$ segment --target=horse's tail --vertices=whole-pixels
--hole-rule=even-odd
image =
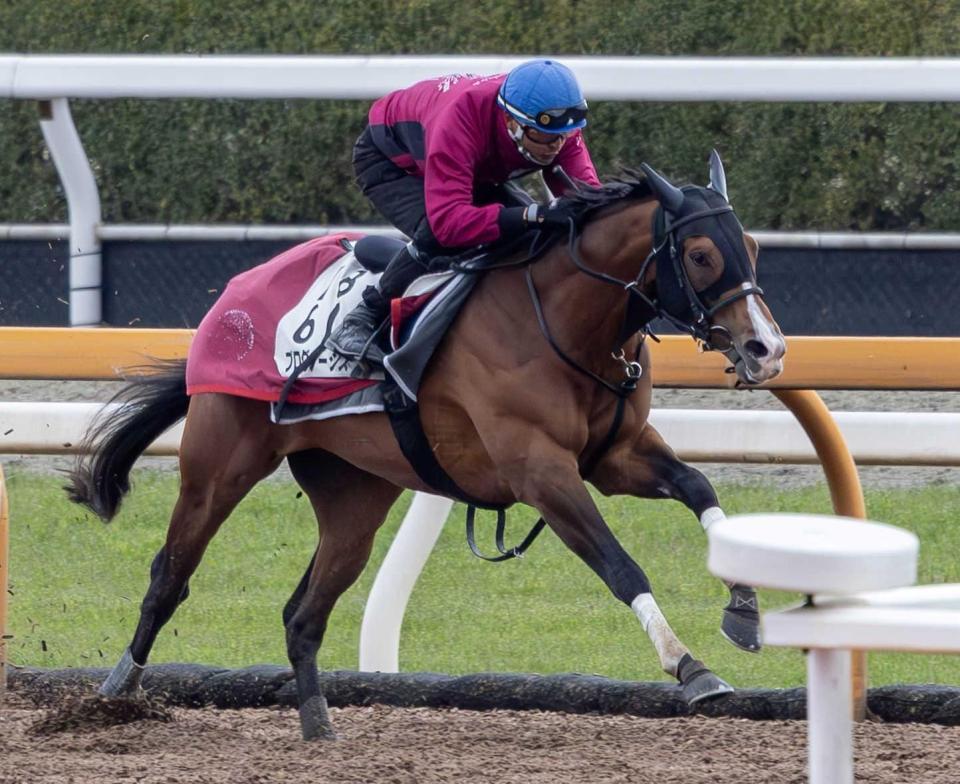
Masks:
[[[115,395],[108,404],[119,404],[119,408],[106,409],[88,428],[81,446],[84,456],[79,459],[76,468],[69,473],[70,482],[65,488],[71,500],[88,507],[106,522],[112,519],[130,486],[129,473],[136,460],[156,438],[186,415],[189,401],[186,391],[186,360],[160,361],[131,378],[132,383]]]

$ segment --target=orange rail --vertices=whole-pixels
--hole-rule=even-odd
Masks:
[[[783,375],[761,387],[769,389],[873,389],[960,390],[960,338],[871,338],[790,336]],[[0,378],[115,379],[124,367],[143,365],[153,358],[185,358],[195,331],[183,329],[46,328],[7,328],[0,328]],[[723,372],[728,362],[720,355],[700,352],[693,340],[684,336],[665,336],[659,344],[651,342],[654,385],[662,387],[731,388],[737,383],[734,375]]]

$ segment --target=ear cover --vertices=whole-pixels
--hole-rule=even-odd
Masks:
[[[727,193],[726,179],[722,162],[716,148],[711,151],[709,162],[710,168],[710,178],[708,187],[721,195],[724,199],[729,201]]]
[[[668,180],[647,164],[643,162],[639,167],[644,173],[655,195],[665,210],[676,215],[680,210],[685,197],[683,191]]]

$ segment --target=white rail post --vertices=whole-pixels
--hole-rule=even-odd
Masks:
[[[406,606],[418,578],[439,536],[454,502],[450,499],[417,492],[379,570],[369,596],[361,625],[359,652],[359,671],[395,673],[399,671],[399,647],[400,633]]]
[[[807,703],[809,774],[809,784],[854,784],[854,770],[851,714],[854,707],[850,686],[852,665],[852,651],[835,649],[811,649],[807,656]]]
[[[853,518],[795,514],[737,515],[712,525],[708,533],[709,548],[708,568],[717,577],[751,585],[807,594],[808,604],[797,609],[763,614],[761,630],[766,645],[807,648],[807,701],[809,784],[854,784],[851,675],[853,666],[852,651],[876,649],[876,634],[866,633],[851,620],[841,626],[848,639],[841,639],[829,627],[829,610],[823,607],[825,596],[847,600],[854,608],[870,590],[890,594],[889,589],[910,585],[916,581],[919,540],[914,534],[893,526]],[[896,633],[901,637],[910,637],[910,630],[902,622]]]
[[[102,323],[102,269],[101,246],[97,233],[101,220],[100,200],[94,175],[74,124],[66,97],[40,102],[42,131],[62,183],[68,204],[70,233],[69,302],[71,326],[93,326]]]

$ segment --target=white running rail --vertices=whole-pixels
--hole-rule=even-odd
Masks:
[[[649,420],[682,459],[692,462],[717,463],[757,463],[818,464],[818,458],[804,431],[790,412],[778,411],[673,409],[653,409]],[[856,463],[867,465],[960,466],[960,413],[862,412],[832,412]],[[81,435],[102,406],[98,403],[54,402],[0,402],[0,454],[67,454],[79,452]],[[176,455],[182,430],[182,423],[161,436],[145,453],[152,455]]]
[[[423,56],[49,55],[0,55],[0,97],[40,101],[43,132],[67,196],[71,235],[71,326],[98,324],[101,317],[100,201],[91,170],[69,111],[69,98],[102,99],[135,98],[343,99],[370,100],[421,79],[441,74],[505,72],[531,56]],[[564,57],[592,100],[629,101],[846,101],[960,101],[960,58],[824,58]]]

